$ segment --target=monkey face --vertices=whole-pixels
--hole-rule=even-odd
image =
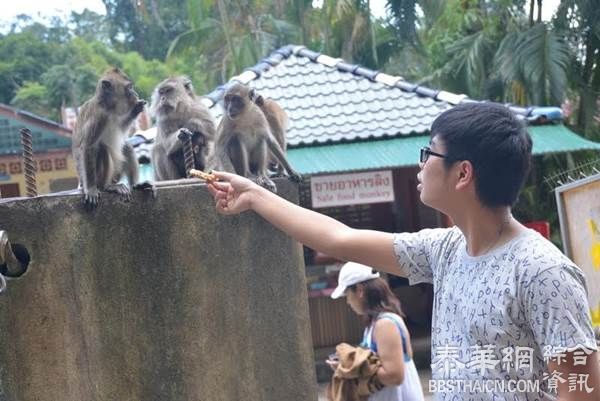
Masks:
[[[228,88],[223,98],[223,106],[227,116],[231,119],[235,119],[238,115],[242,113],[247,105],[247,102],[253,102],[255,98],[259,97],[255,90],[247,86],[240,83],[235,83]]]
[[[181,102],[188,102],[190,98],[195,100],[196,98],[191,80],[183,75],[179,77],[169,78],[159,84],[154,91],[152,98],[152,104],[151,109],[153,114],[156,116],[168,114],[176,110]]]
[[[167,114],[176,109],[176,101],[177,96],[174,96],[175,91],[175,87],[169,84],[165,84],[160,86],[157,90],[158,103],[157,108],[157,112]]]
[[[134,89],[132,83],[126,75],[118,69],[114,69],[104,74],[101,78],[98,85],[97,90],[99,94],[100,101],[107,109],[115,111],[119,115],[126,115],[139,106],[140,99],[137,93]]]
[[[224,106],[227,116],[231,119],[235,119],[243,110],[245,106],[245,99],[237,94],[231,94],[229,93],[224,96]]]

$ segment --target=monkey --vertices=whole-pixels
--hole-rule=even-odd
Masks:
[[[215,158],[219,168],[228,172],[233,172],[246,177],[255,178],[257,183],[276,193],[276,186],[267,174],[270,151],[277,160],[286,170],[291,180],[300,182],[302,178],[289,164],[281,147],[274,136],[265,115],[252,99],[256,98],[256,94],[253,89],[239,83],[235,83],[226,90],[223,99],[224,114],[219,124],[215,146]]]
[[[208,109],[195,94],[191,80],[184,76],[170,77],[158,84],[153,93],[150,108],[151,112],[156,119],[157,134],[152,153],[152,158],[156,180],[167,180],[185,178],[187,174],[184,161],[183,144],[185,137],[191,133],[195,161],[194,168],[201,171],[212,166],[211,162],[216,132],[214,119]]]
[[[146,102],[140,99],[127,75],[118,68],[113,68],[106,71],[99,79],[94,96],[84,103],[81,107],[77,122],[74,128],[72,144],[72,151],[84,196],[83,200],[86,207],[92,209],[98,206],[100,191],[113,192],[119,194],[123,200],[129,201],[131,196],[130,188],[118,182],[121,177],[126,174],[131,188],[136,188],[138,176],[138,165],[132,146],[125,142],[130,126],[143,110]]]
[[[288,125],[288,116],[284,109],[275,101],[271,99],[266,99],[255,91],[250,91],[253,97],[252,101],[258,106],[264,114],[266,118],[272,133],[285,155],[287,149],[286,136],[286,132]],[[269,168],[275,171],[277,175],[284,175],[284,169],[282,165],[278,163],[276,158],[270,151]]]

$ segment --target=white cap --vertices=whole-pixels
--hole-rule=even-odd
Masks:
[[[338,285],[331,295],[331,298],[336,299],[342,297],[345,291],[348,287],[358,283],[380,277],[380,274],[376,272],[373,268],[353,262],[348,262],[340,270],[338,278]]]

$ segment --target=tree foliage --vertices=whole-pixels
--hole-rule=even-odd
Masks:
[[[183,73],[191,76],[199,92],[207,92],[255,63],[274,49],[289,43],[303,44],[314,50],[435,87],[466,94],[475,99],[488,99],[525,105],[558,105],[569,95],[575,105],[573,122],[592,138],[599,137],[597,106],[600,90],[600,16],[595,0],[563,0],[551,23],[539,20],[541,1],[529,0],[387,0],[385,19],[373,19],[370,0],[251,0],[227,2],[218,0],[103,0],[108,14],[100,15],[87,11],[72,14],[68,22],[52,19],[46,24],[37,23],[26,16],[17,17],[7,34],[0,37],[0,102],[9,103],[34,82],[45,87],[47,115],[54,114],[61,104],[79,104],[93,93],[95,80],[104,69],[114,65],[124,68],[135,81],[141,93],[148,97],[154,84],[166,75]]]
[[[25,15],[17,16],[5,34],[0,34],[0,100],[57,120],[62,106],[79,106],[94,93],[98,76],[111,65],[121,67],[133,80],[142,97],[148,98],[155,84],[169,75],[184,74],[191,76],[198,93],[207,93],[254,64],[273,50],[287,44],[299,44],[335,57],[401,76],[410,81],[453,92],[463,93],[474,99],[486,99],[523,105],[561,105],[566,99],[574,111],[566,120],[577,131],[592,139],[600,140],[600,10],[597,0],[562,0],[551,22],[541,20],[542,0],[387,0],[385,18],[373,18],[370,0],[243,0],[102,0],[108,13],[100,15],[87,11],[72,14],[68,22],[53,18],[42,24]],[[555,209],[543,178],[565,165],[577,162],[578,155],[553,155],[536,158],[536,168],[515,211],[523,220],[549,219],[556,230]]]
[[[66,39],[56,40],[43,25],[35,23],[17,32],[11,32],[0,39],[0,60],[5,60],[0,62],[0,102],[14,105],[57,120],[62,106],[79,106],[93,95],[98,78],[104,71],[113,66],[121,67],[135,83],[137,89],[142,97],[149,98],[154,87],[159,81],[170,75],[187,74],[194,78],[203,80],[202,76],[194,77],[194,71],[179,63],[168,64],[158,60],[148,60],[136,51],[121,52],[100,41],[95,41],[86,36],[80,37],[73,35]],[[77,25],[74,30],[81,33]]]
[[[163,60],[170,43],[175,37],[186,29],[187,14],[184,0],[102,0],[106,8],[109,36],[112,45],[117,49],[123,51],[135,51],[141,54],[145,59],[156,59]]]
[[[600,140],[600,114],[599,110],[600,88],[600,23],[600,8],[596,0],[563,0],[560,4],[553,21],[556,28],[563,32],[569,46],[573,51],[569,71],[569,83],[574,99],[577,104],[575,111],[575,124],[584,130],[585,135],[596,140]]]

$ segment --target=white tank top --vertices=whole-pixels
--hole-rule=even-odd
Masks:
[[[404,326],[400,317],[395,314],[386,312],[379,315],[376,320],[383,318],[387,318],[395,322],[402,340],[403,352],[405,356],[404,361],[404,380],[402,384],[398,386],[386,386],[381,390],[369,396],[368,401],[424,401],[424,397],[420,381],[416,367],[413,360],[408,355],[406,343],[406,337],[404,334]],[[375,354],[378,348],[372,338],[372,334],[375,323],[374,321],[370,326],[365,329],[361,346],[371,349]]]

